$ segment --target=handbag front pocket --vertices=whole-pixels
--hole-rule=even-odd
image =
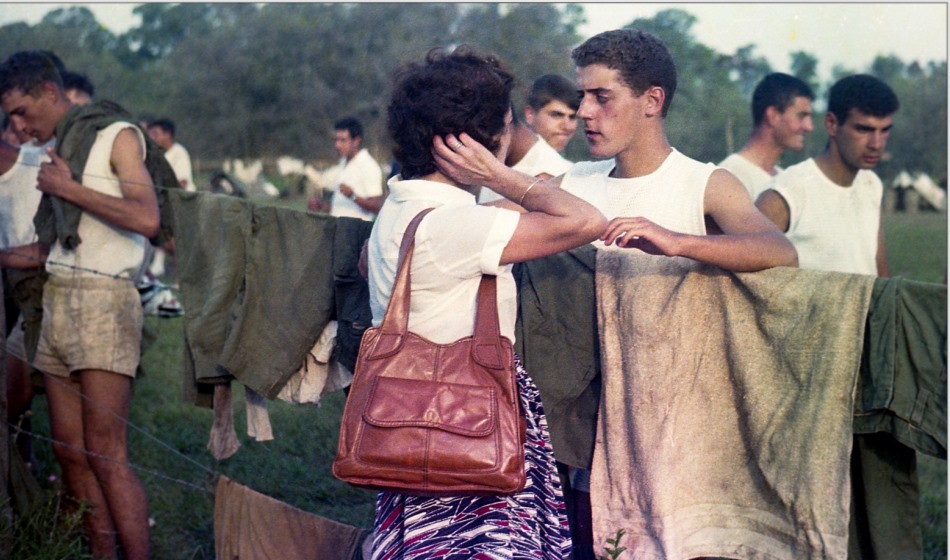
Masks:
[[[497,394],[493,387],[391,377],[376,377],[363,416],[364,423],[360,440],[358,455],[361,462],[382,466],[391,466],[415,470],[426,470],[431,464],[444,465],[438,469],[444,472],[490,470],[498,468]],[[390,451],[395,448],[400,450],[395,455]]]

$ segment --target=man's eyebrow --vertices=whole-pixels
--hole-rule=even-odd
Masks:
[[[581,96],[586,93],[591,93],[597,95],[599,95],[612,92],[607,88],[597,87],[599,88],[590,88],[585,90],[583,89],[578,90],[578,95]]]

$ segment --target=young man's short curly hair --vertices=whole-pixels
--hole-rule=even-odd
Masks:
[[[590,38],[572,51],[572,57],[576,67],[583,67],[595,64],[601,64],[618,71],[624,84],[631,88],[637,96],[654,86],[664,89],[665,95],[662,116],[666,116],[676,90],[677,80],[675,64],[667,48],[657,37],[637,29],[627,28],[604,32]]]
[[[438,48],[430,51],[422,63],[408,63],[396,72],[391,99],[388,109],[388,129],[394,144],[393,155],[401,166],[401,176],[405,179],[417,178],[435,172],[436,168],[431,151],[434,137],[464,132],[493,152],[498,149],[500,135],[506,127],[505,117],[511,106],[511,95],[515,82],[514,77],[495,56],[480,53],[463,45],[450,53]]]

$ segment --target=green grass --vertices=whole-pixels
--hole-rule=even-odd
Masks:
[[[256,490],[307,511],[359,527],[371,528],[375,493],[351,487],[334,479],[330,473],[343,403],[343,393],[331,394],[319,407],[291,405],[278,401],[268,402],[275,441],[255,443],[246,436],[243,391],[234,391],[235,428],[243,447],[231,458],[218,463],[205,448],[212,423],[211,411],[183,402],[181,397],[182,319],[147,318],[147,328],[154,331],[157,339],[142,360],[146,375],[135,383],[130,422],[140,430],[130,432],[130,452],[134,464],[146,470],[139,472],[147,490],[154,526],[152,530],[153,558],[157,560],[214,559],[212,482],[215,474],[223,474]],[[886,216],[885,225],[892,274],[923,281],[943,282],[946,277],[947,253],[947,216],[928,214]],[[922,522],[926,560],[947,558],[947,462],[921,455],[919,466]],[[35,444],[44,483],[49,475],[59,475],[48,444],[38,440]],[[34,430],[48,435],[46,400],[39,397],[34,403]]]

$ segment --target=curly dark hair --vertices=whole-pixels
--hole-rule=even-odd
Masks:
[[[506,126],[505,117],[511,105],[511,93],[515,84],[514,77],[495,56],[480,53],[467,46],[462,46],[449,53],[439,47],[430,51],[424,61],[406,64],[396,72],[388,112],[388,129],[394,143],[393,156],[401,166],[401,174],[404,179],[418,178],[435,172],[436,168],[431,151],[433,137],[464,132],[493,152],[498,149],[500,136]]]
[[[623,82],[637,95],[641,95],[648,89],[655,86],[662,88],[666,94],[661,116],[666,117],[677,86],[677,75],[675,65],[671,55],[661,40],[649,33],[634,28],[626,28],[601,33],[590,38],[572,51],[572,59],[577,67],[599,64],[618,71]]]

